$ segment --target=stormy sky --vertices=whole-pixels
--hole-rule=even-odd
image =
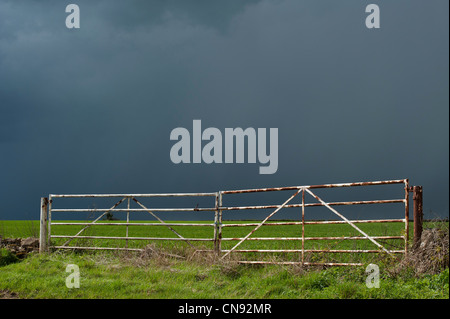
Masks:
[[[421,1],[288,0],[168,1],[16,1],[0,0],[0,219],[39,219],[39,198],[49,194],[110,193],[214,192],[219,190],[384,180],[409,178],[410,185],[423,185],[425,218],[449,217],[449,37],[448,0]],[[259,164],[173,164],[168,153],[175,142],[169,138],[173,128],[184,127],[191,131],[194,119],[201,119],[203,128],[278,128],[278,170],[273,174],[259,174]],[[325,200],[353,200],[403,198],[402,185],[383,191],[376,186],[368,192],[353,190],[344,194],[320,192]],[[374,2],[380,7],[381,29],[367,29],[365,6]],[[70,2],[80,6],[80,29],[66,29],[66,7]],[[280,204],[291,195],[287,193],[270,203]],[[398,218],[403,214],[401,206],[395,206]],[[369,217],[378,218],[376,210],[368,213]],[[260,204],[253,198],[248,204]],[[356,198],[359,193],[367,197]]]

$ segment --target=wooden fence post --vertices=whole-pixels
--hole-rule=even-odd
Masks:
[[[414,203],[413,203],[414,225],[414,245],[416,245],[420,242],[422,233],[423,225],[423,205],[422,190],[422,186],[414,186],[413,189],[413,199]]]
[[[42,253],[47,252],[47,224],[48,214],[47,216],[48,208],[48,198],[44,197],[41,198],[40,217],[40,232],[39,249],[39,253]]]

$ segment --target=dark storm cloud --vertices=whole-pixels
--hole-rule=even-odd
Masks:
[[[79,1],[81,12],[81,30],[67,30],[64,25],[66,14],[61,1],[3,1],[0,5],[0,135],[2,173],[2,197],[10,199],[6,218],[37,218],[36,202],[49,193],[165,192],[214,191],[221,189],[409,178],[413,184],[424,185],[427,207],[442,216],[448,215],[448,73],[448,3],[441,1],[426,3],[418,1],[379,2],[382,12],[382,29],[370,31],[364,27],[365,3],[326,1]],[[170,130],[180,126],[191,129],[193,119],[201,119],[203,127],[279,127],[279,170],[274,176],[258,175],[258,166],[245,164],[237,165],[175,165],[170,162]],[[24,211],[16,211],[12,201],[23,201]]]

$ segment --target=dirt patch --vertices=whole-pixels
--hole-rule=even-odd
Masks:
[[[17,293],[9,291],[10,290],[0,290],[0,299],[19,299],[19,297]]]
[[[8,250],[14,254],[19,258],[24,258],[28,254],[32,252],[39,252],[39,238],[30,237],[22,239],[23,238],[4,238],[0,237],[0,248],[4,248]]]

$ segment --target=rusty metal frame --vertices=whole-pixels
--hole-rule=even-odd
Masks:
[[[190,241],[213,241],[213,239],[205,238],[185,238],[170,226],[215,226],[211,224],[177,223],[167,223],[154,213],[155,211],[162,212],[182,212],[205,211],[216,211],[218,207],[210,208],[173,208],[149,209],[139,201],[135,197],[175,197],[208,196],[216,196],[216,193],[167,193],[163,194],[63,194],[51,194],[48,198],[122,198],[109,209],[60,209],[52,208],[48,204],[48,224],[46,248],[63,249],[79,249],[102,250],[115,250],[141,251],[144,249],[134,248],[128,248],[128,240],[146,240],[151,241],[155,240],[174,241],[183,241],[193,248],[196,248]],[[165,226],[179,238],[145,237],[132,237],[128,236],[128,226]],[[51,214],[56,212],[103,212],[100,216],[93,221],[88,223],[78,222],[51,222]],[[69,246],[67,245],[76,238],[81,239],[109,239],[126,240],[126,248],[110,247],[91,247]],[[85,236],[81,235],[85,230],[94,225],[97,226],[126,226],[126,233],[125,237],[109,236]],[[86,226],[74,235],[51,235],[51,225],[75,225]],[[96,223],[110,211],[119,212],[127,212],[127,219],[126,223],[117,223],[112,222],[108,223]],[[130,223],[130,212],[147,212],[159,221],[159,223]],[[62,246],[51,246],[51,238],[70,238]],[[142,208],[130,208],[130,200],[132,200]],[[127,208],[121,209],[116,208],[127,199]]]
[[[48,238],[44,246],[46,251],[50,248],[63,249],[82,249],[129,250],[134,251],[142,249],[128,247],[128,240],[148,240],[183,241],[195,249],[195,247],[191,242],[198,241],[213,242],[213,249],[223,260],[232,253],[244,253],[248,252],[267,253],[283,252],[292,253],[300,253],[299,261],[293,262],[239,261],[243,263],[270,263],[314,265],[319,263],[305,262],[305,253],[368,253],[407,254],[409,237],[409,199],[408,194],[410,190],[408,179],[382,181],[330,184],[234,190],[207,193],[178,193],[142,194],[50,194],[45,209],[49,211],[46,215],[41,208],[41,219],[45,218],[41,223],[41,235]],[[405,190],[405,198],[362,201],[326,202],[314,193],[313,189],[382,185],[389,184],[404,184]],[[331,206],[383,204],[390,203],[405,203],[405,219],[397,219],[349,220]],[[277,205],[228,206],[223,206],[223,195],[284,191],[296,191],[284,203]],[[206,208],[147,208],[136,197],[188,197],[190,196],[209,196],[215,198],[214,207]],[[68,209],[52,208],[52,201],[57,198],[121,198],[118,202],[109,209],[86,209],[80,208]],[[353,250],[331,249],[305,249],[305,242],[312,240],[331,240],[329,239],[350,240],[370,240],[378,249]],[[309,224],[349,224],[363,236],[321,237],[305,237],[305,227]],[[155,212],[195,212],[204,211],[214,212],[214,223],[168,223],[162,220]],[[405,230],[402,236],[370,236],[360,229],[356,224],[361,223],[385,223],[388,222],[405,222]],[[265,219],[257,223],[222,223],[222,214],[231,211],[250,210],[275,209]],[[262,225],[266,226],[285,225],[302,225],[302,237],[251,237]],[[301,249],[237,249],[244,241],[257,241],[274,240],[295,240],[301,242]],[[164,226],[170,229],[177,237],[173,238],[147,237],[128,237],[128,228],[130,226]],[[100,216],[92,222],[87,223],[67,222],[52,222],[52,213],[59,212],[103,212]],[[102,247],[77,247],[68,245],[74,238],[93,239],[113,239],[126,240],[126,248]],[[85,236],[81,235],[86,229],[94,225],[105,226],[126,226],[126,237],[96,236]],[[214,232],[212,238],[185,238],[170,226],[199,226],[214,227]],[[325,206],[342,220],[331,220],[323,221],[305,220],[305,211],[307,207],[315,207],[318,206]],[[267,221],[283,208],[301,208],[301,221],[273,222]],[[222,229],[226,227],[244,227],[246,226],[255,226],[246,236],[238,238],[222,238]],[[51,235],[51,225],[77,225],[86,226],[74,235]],[[127,212],[127,223],[108,222],[96,223],[110,211]],[[130,214],[134,212],[147,212],[157,219],[160,223],[130,223]],[[389,250],[376,240],[404,239],[404,250]],[[51,238],[69,238],[62,246],[51,246]],[[222,249],[221,245],[222,241],[239,241],[230,249]],[[305,203],[305,193],[309,194],[318,201],[314,203]],[[289,202],[301,193],[301,204],[289,204]],[[324,265],[355,265],[358,263],[320,263]],[[130,200],[134,201],[141,208],[130,208]],[[127,199],[127,207],[123,209],[116,208]]]
[[[298,195],[301,190],[302,189],[298,189],[292,196],[287,199],[284,203],[277,207],[277,209],[270,214],[260,223],[249,233],[243,238],[230,250],[224,255],[223,254],[222,259],[223,259],[227,256],[254,233],[257,230],[270,218],[280,210],[297,195]]]
[[[304,254],[308,252],[333,253],[378,253],[383,252],[389,255],[398,254],[407,254],[408,248],[408,216],[409,212],[408,197],[408,193],[405,191],[405,198],[401,199],[376,200],[366,201],[334,202],[328,203],[324,201],[311,191],[310,189],[344,187],[367,186],[394,184],[405,184],[405,189],[409,189],[408,183],[408,179],[403,179],[399,180],[332,184],[285,187],[234,190],[221,192],[224,194],[240,194],[262,192],[294,190],[301,190],[302,194],[302,200],[301,204],[287,204],[291,198],[281,205],[226,207],[220,208],[224,211],[237,210],[278,208],[272,213],[261,223],[231,224],[225,224],[221,227],[233,227],[258,226],[243,238],[222,238],[222,241],[231,240],[239,240],[239,243],[229,250],[221,250],[226,254],[221,258],[224,258],[233,252],[237,253],[246,252],[257,252],[261,253],[272,252],[286,252],[301,253],[301,261],[295,262],[240,261],[243,263],[274,263],[289,264],[294,263],[306,265],[318,264],[305,262],[304,258]],[[382,204],[389,203],[405,203],[405,219],[359,220],[351,221],[330,206],[351,205]],[[378,247],[378,250],[317,250],[305,249],[304,245],[306,240],[329,240],[329,239],[368,240]],[[305,230],[304,226],[308,224],[339,224],[342,223],[349,224],[364,236],[355,237],[305,237]],[[405,222],[405,233],[401,236],[369,236],[354,224],[359,223],[376,223],[379,222]],[[273,250],[255,249],[237,250],[236,247],[246,240],[296,240],[301,241],[301,249],[287,250]],[[267,226],[278,225],[302,225],[302,237],[276,237],[268,238],[264,237],[254,238],[249,237],[263,224]],[[325,206],[343,220],[338,221],[305,221],[305,207]],[[288,208],[302,207],[302,222],[280,222],[266,223],[267,220],[283,207]],[[404,239],[405,245],[403,250],[389,250],[375,240],[379,239]],[[305,203],[305,191],[316,199],[319,203]],[[338,265],[342,266],[347,265],[355,265],[355,263],[320,263],[328,266]]]
[[[332,207],[311,191],[309,189],[305,188],[306,191],[320,202],[326,207],[338,216],[364,236],[366,238],[369,240],[384,251],[389,254],[391,254],[389,251],[371,237],[364,232],[353,223],[344,216],[334,209]]]

